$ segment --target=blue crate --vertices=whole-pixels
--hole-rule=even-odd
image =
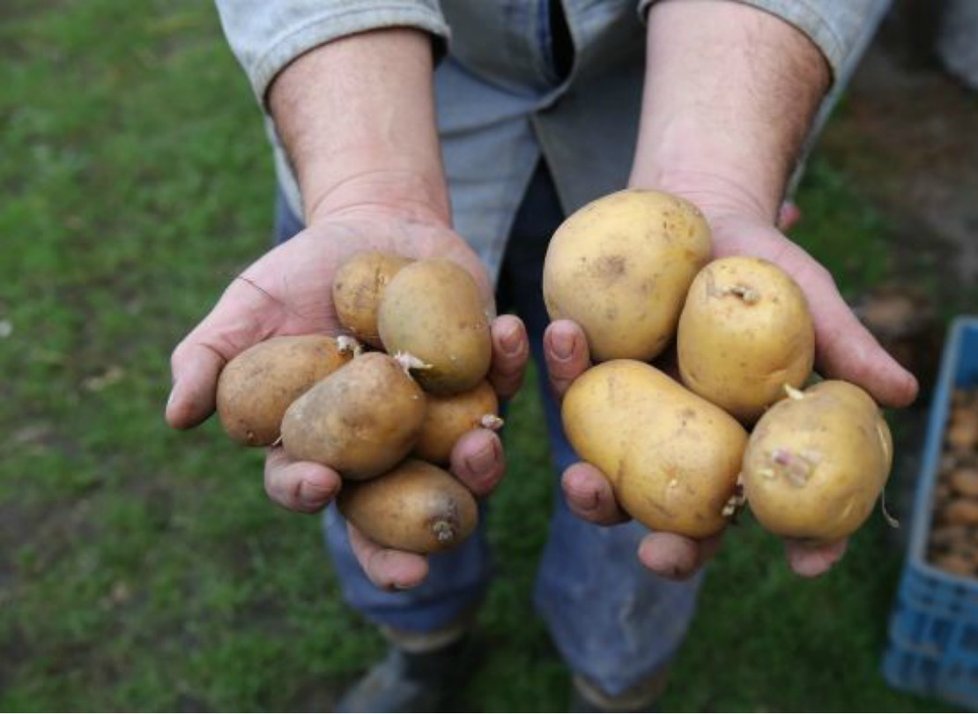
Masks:
[[[972,709],[978,709],[978,579],[957,576],[932,566],[926,561],[927,544],[932,522],[934,491],[938,476],[945,429],[954,387],[978,387],[978,317],[960,317],[953,322],[946,341],[939,375],[930,409],[925,445],[910,527],[909,549],[889,623],[889,641],[883,660],[883,675],[893,687],[935,697]]]

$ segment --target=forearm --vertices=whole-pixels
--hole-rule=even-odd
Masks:
[[[629,184],[675,191],[716,212],[746,212],[773,222],[783,197],[785,185],[819,103],[830,82],[830,70],[823,56],[809,38],[791,25],[766,12],[728,0],[668,0],[654,4],[649,12],[647,66],[639,139]]]
[[[307,224],[318,217],[370,202],[448,224],[450,212],[436,129],[433,90],[433,61],[429,36],[419,30],[396,28],[361,33],[330,42],[301,55],[278,75],[268,91],[268,104],[297,176]]]

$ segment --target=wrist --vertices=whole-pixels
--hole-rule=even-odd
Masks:
[[[412,222],[451,226],[451,217],[446,186],[440,176],[428,176],[410,168],[400,169],[385,167],[370,168],[364,167],[322,184],[317,192],[309,192],[304,198],[304,212],[307,225],[312,225],[334,217],[364,210],[402,218]]]
[[[676,195],[693,203],[712,222],[731,216],[738,216],[774,224],[781,201],[781,187],[765,189],[765,182],[748,180],[742,172],[725,169],[716,165],[702,169],[692,162],[680,162],[675,165],[664,163],[647,163],[633,169],[629,182],[629,188],[653,189]]]

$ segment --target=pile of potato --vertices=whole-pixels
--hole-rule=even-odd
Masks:
[[[928,541],[928,559],[936,566],[956,575],[972,577],[978,576],[978,388],[959,388],[954,391],[945,431],[942,457],[934,494],[934,510],[931,530]]]
[[[472,533],[478,521],[477,503],[471,493],[444,469],[459,437],[475,427],[500,428],[497,397],[486,379],[492,359],[489,324],[478,288],[468,272],[453,262],[441,259],[415,261],[374,251],[356,254],[338,270],[333,287],[333,299],[339,321],[352,336],[311,335],[272,338],[241,353],[221,371],[217,394],[217,411],[229,437],[252,447],[280,444],[291,459],[321,463],[337,471],[345,481],[336,502],[344,517],[380,545],[426,554],[454,547]],[[375,350],[366,352],[360,341]]]
[[[649,528],[703,538],[720,532],[745,499],[759,522],[770,532],[815,543],[834,542],[854,532],[869,516],[890,472],[892,456],[891,434],[874,400],[858,386],[831,379],[802,388],[813,379],[814,329],[805,296],[789,275],[768,261],[743,256],[711,260],[711,232],[702,214],[688,201],[656,191],[627,190],[602,197],[569,216],[552,238],[544,266],[544,296],[551,319],[571,318],[583,328],[595,364],[572,384],[561,408],[565,430],[579,456],[605,473],[623,510]],[[648,364],[676,343],[678,379]]]

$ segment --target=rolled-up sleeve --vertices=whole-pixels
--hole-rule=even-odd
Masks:
[[[829,64],[836,79],[847,77],[849,68],[863,53],[869,38],[874,34],[879,22],[890,5],[890,0],[732,0],[766,11],[790,23],[806,35],[822,52]],[[639,11],[642,17],[646,17],[647,10],[656,0],[639,0]]]
[[[442,53],[449,36],[449,29],[437,0],[215,0],[225,34],[231,48],[248,77],[256,97],[263,103],[269,85],[274,77],[295,58],[314,47],[344,36],[384,27],[413,27],[430,33],[436,40],[436,52]]]

